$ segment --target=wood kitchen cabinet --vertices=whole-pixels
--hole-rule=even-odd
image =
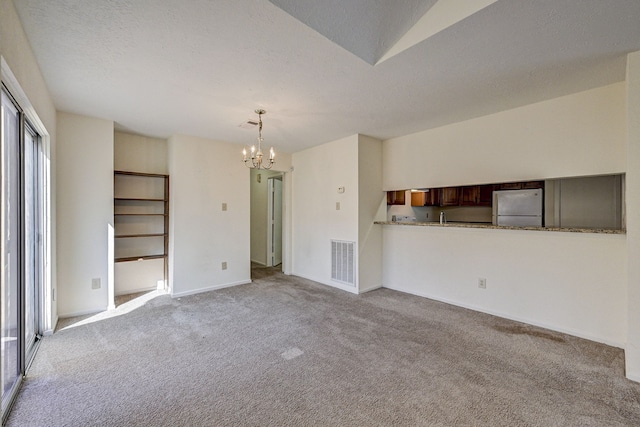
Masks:
[[[522,189],[537,189],[544,188],[544,181],[530,181],[526,182],[522,182]]]
[[[398,190],[396,191],[387,191],[387,205],[405,205],[405,190]]]
[[[460,187],[460,206],[492,206],[492,193],[498,186],[491,184],[489,185],[482,185],[466,186]]]
[[[475,185],[473,186],[466,186],[460,187],[460,206],[476,206],[478,202],[480,193],[480,186]]]
[[[430,189],[426,191],[419,191],[411,193],[411,206],[440,206],[440,189]]]
[[[493,202],[493,191],[497,190],[497,186],[493,184],[487,185],[480,185],[479,192],[478,201],[477,206],[486,206],[491,207]]]
[[[460,187],[446,187],[441,189],[440,206],[458,206],[460,201]]]
[[[502,183],[498,185],[500,190],[528,189],[535,189],[544,188],[544,181],[527,181],[525,182],[520,182]]]

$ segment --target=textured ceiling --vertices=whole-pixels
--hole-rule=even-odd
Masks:
[[[15,5],[58,110],[114,120],[119,130],[164,138],[179,133],[242,144],[254,142],[256,131],[241,128],[239,124],[255,118],[254,109],[266,108],[263,135],[266,143],[284,152],[292,152],[358,133],[385,139],[623,80],[627,52],[640,50],[640,0],[477,0],[478,9],[464,9],[462,0],[418,1],[216,0],[14,0]]]
[[[340,0],[269,0],[274,4],[337,44],[359,57],[373,66],[402,36],[406,34],[427,11],[435,4],[438,0],[352,0],[348,1]]]

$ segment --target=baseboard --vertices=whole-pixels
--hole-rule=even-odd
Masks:
[[[157,286],[152,286],[154,287],[148,287],[133,289],[128,290],[125,292],[117,292],[116,290],[115,295],[116,297],[126,295],[143,292],[148,292],[157,290]]]
[[[261,266],[265,266],[266,268],[266,263],[258,261],[251,259],[251,263],[253,263],[257,264]]]
[[[380,289],[383,287],[380,283],[380,285],[375,285],[367,288],[361,289],[360,289],[358,293],[360,294],[368,292],[379,289]]]
[[[251,283],[251,280],[244,280],[242,281],[234,282],[220,285],[216,285],[208,287],[176,293],[172,293],[170,294],[172,298],[177,298],[186,296],[193,295],[205,292],[217,290],[229,287]]]
[[[640,375],[631,374],[627,374],[626,377],[628,379],[635,382],[639,382],[640,384]]]
[[[107,307],[103,307],[105,308],[99,309],[86,310],[82,311],[74,312],[59,314],[58,317],[61,318],[68,318],[80,316],[90,315],[97,314],[102,312],[107,311]]]
[[[358,289],[354,286],[344,285],[340,283],[336,282],[326,282],[317,278],[307,276],[294,273],[292,275],[316,282],[316,283],[324,285],[342,290],[348,292],[355,294],[358,294]]]
[[[625,343],[615,341],[595,336],[578,331],[566,328],[560,328],[547,324],[516,316],[509,315],[498,311],[488,310],[484,308],[447,299],[425,293],[410,291],[391,285],[383,285],[383,288],[389,289],[430,299],[440,302],[468,309],[502,318],[528,324],[534,326],[574,336],[618,348],[625,349]]]

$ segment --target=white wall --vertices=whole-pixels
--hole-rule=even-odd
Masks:
[[[352,292],[362,292],[381,287],[382,283],[382,234],[380,229],[372,223],[377,220],[384,220],[386,215],[386,195],[382,190],[382,141],[362,135],[354,135],[293,154],[294,171],[293,176],[293,245],[294,251],[293,274]],[[356,283],[355,287],[331,280],[331,243],[332,239],[356,242]],[[344,193],[337,192],[339,187],[344,187]],[[340,203],[340,209],[336,210],[336,203]]]
[[[358,242],[358,201],[358,152],[359,142],[358,135],[349,137],[295,153],[292,158],[294,168],[292,190],[293,229],[292,233],[293,245],[293,274],[356,293],[356,288],[331,281],[331,239]],[[345,187],[345,192],[341,195],[337,191],[339,187]],[[336,202],[340,202],[340,210],[336,210]]]
[[[382,225],[384,240],[384,286],[418,295],[549,328],[624,348],[626,338],[626,240],[624,235],[454,228]],[[484,290],[478,288],[478,278],[485,278],[488,287]]]
[[[628,55],[627,61],[627,123],[628,141],[626,187],[627,248],[628,264],[628,330],[626,354],[626,377],[640,382],[640,51]]]
[[[168,144],[168,154],[170,181],[170,218],[169,285],[173,296],[187,295],[232,285],[250,282],[250,214],[249,171],[240,160],[240,151],[236,145],[193,137],[179,135],[170,137]],[[227,270],[221,270],[221,262],[227,262]],[[227,211],[222,210],[222,203],[227,203]],[[229,161],[236,158],[238,162]]]
[[[167,140],[142,136],[121,132],[114,132],[114,168],[118,170],[162,174],[168,174],[167,147]]]
[[[112,243],[109,238],[109,229],[113,227],[113,121],[105,120],[65,113],[58,113],[57,129],[58,133],[57,159],[58,241],[58,308],[60,316],[71,316],[105,310],[110,305],[108,289],[112,271],[109,254]],[[95,277],[101,280],[101,289],[92,289],[92,281]]]
[[[358,186],[357,190],[358,200],[358,292],[365,292],[382,286],[382,231],[379,226],[375,225],[373,221],[384,221],[386,217],[386,193],[382,191],[382,141],[363,135],[359,135],[358,152]],[[349,188],[349,194],[353,194],[354,189]]]
[[[623,347],[626,342],[626,248],[624,235],[604,235],[523,231],[382,226],[384,239],[384,286],[447,301],[451,303],[526,321]],[[626,148],[625,84],[618,83],[607,86],[383,142],[384,189],[459,185],[626,172]],[[480,291],[477,286],[478,277],[487,278],[487,291]]]
[[[57,321],[57,305],[53,298],[56,287],[57,278],[56,263],[56,198],[55,194],[56,178],[56,111],[51,96],[25,34],[14,6],[12,0],[0,0],[0,56],[4,64],[10,69],[14,82],[7,82],[3,75],[3,82],[7,85],[29,117],[36,116],[42,127],[38,126],[39,133],[44,136],[45,152],[48,161],[47,168],[49,183],[49,207],[50,213],[47,223],[49,235],[45,242],[48,262],[45,267],[46,271],[44,298],[43,302],[44,306],[43,332],[51,333]]]
[[[383,185],[385,190],[477,184],[588,175],[619,173],[626,171],[625,83],[617,83],[611,85],[518,108],[385,141],[383,145],[384,171]]]

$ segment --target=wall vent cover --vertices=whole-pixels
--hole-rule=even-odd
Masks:
[[[331,279],[335,281],[350,285],[355,287],[355,242],[335,240],[331,240]]]

